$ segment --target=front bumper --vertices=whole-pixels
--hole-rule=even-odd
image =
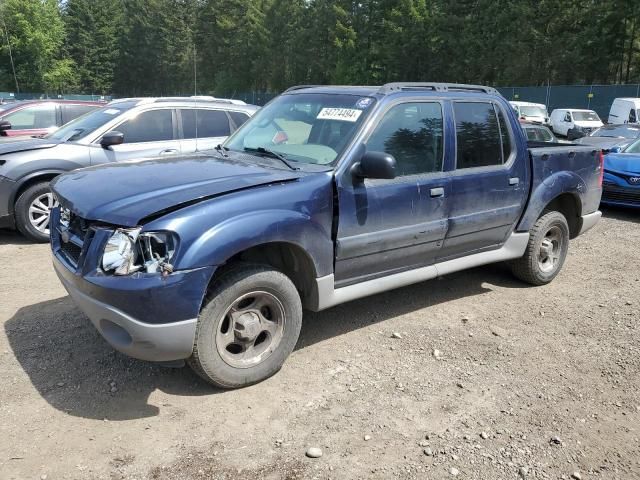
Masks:
[[[54,268],[63,285],[79,308],[84,312],[104,338],[116,349],[132,357],[152,361],[169,361],[187,358],[192,353],[196,322],[208,284],[214,271],[214,267],[205,267],[188,270],[178,270],[165,277],[157,274],[136,273],[128,276],[105,275],[100,268],[100,260],[104,246],[113,230],[105,228],[88,228],[85,233],[71,234],[66,243],[58,230],[58,209],[53,209],[51,241]]]
[[[15,224],[15,220],[14,220],[12,200],[16,186],[16,182],[5,177],[0,176],[0,228],[14,228]]]
[[[97,330],[113,348],[129,356],[143,360],[152,361],[170,361],[188,358],[192,352],[195,335],[197,318],[163,324],[153,324],[142,322],[130,316],[126,313],[112,306],[97,300],[84,293],[66,279],[62,269],[66,269],[58,259],[54,258],[54,267],[63,285],[77,306],[89,319]]]

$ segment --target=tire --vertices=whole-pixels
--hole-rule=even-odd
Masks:
[[[268,266],[244,264],[239,264],[221,275],[210,289],[198,319],[192,356],[187,360],[190,367],[206,381],[218,387],[229,389],[242,387],[257,383],[277,373],[297,343],[302,323],[302,309],[300,297],[294,285],[286,275]]]
[[[49,241],[49,209],[59,205],[54,198],[49,186],[49,182],[40,182],[29,187],[21,194],[15,204],[15,211],[16,227],[21,234],[32,241],[43,243]]]
[[[570,235],[566,218],[559,212],[553,211],[542,214],[530,231],[530,235],[525,254],[520,258],[511,262],[511,268],[513,273],[518,279],[536,286],[548,284],[558,275],[565,261],[568,249]]]

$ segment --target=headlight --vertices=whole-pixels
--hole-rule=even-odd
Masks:
[[[102,260],[102,267],[105,272],[111,272],[116,275],[127,275],[139,271],[144,271],[148,273],[156,273],[169,274],[174,270],[170,262],[176,250],[177,240],[175,235],[170,232],[147,232],[141,233],[139,228],[135,229],[117,229],[106,244]]]
[[[102,260],[102,267],[105,272],[112,272],[116,275],[126,275],[140,269],[135,267],[136,253],[136,242],[141,230],[140,229],[118,229],[110,238],[106,244]]]

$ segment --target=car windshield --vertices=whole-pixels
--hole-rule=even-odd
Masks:
[[[572,113],[574,121],[601,121],[599,117],[596,112],[590,111],[573,111]]]
[[[625,150],[624,148],[624,153],[640,153],[640,139],[639,139],[629,145]]]
[[[124,112],[135,106],[135,102],[123,102],[112,105],[108,105],[102,108],[94,110],[73,120],[66,124],[56,131],[46,136],[46,138],[63,141],[76,141],[90,134],[111,120],[122,114]]]
[[[541,107],[535,106],[520,106],[520,111],[522,116],[537,117],[547,117],[547,111]]]
[[[605,137],[622,138],[631,139],[636,138],[640,136],[640,127],[624,126],[610,126],[602,127],[594,131],[590,136],[597,137]]]
[[[347,146],[375,103],[375,98],[346,94],[290,94],[280,96],[266,106],[242,126],[223,146],[232,151],[260,151],[263,155],[266,151],[277,154],[289,161],[311,164],[332,165]]]

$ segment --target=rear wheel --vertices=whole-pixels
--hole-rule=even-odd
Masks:
[[[212,287],[198,321],[193,353],[188,363],[202,378],[215,385],[224,388],[238,388],[256,383],[269,377],[278,371],[295,346],[300,332],[302,317],[302,309],[299,295],[294,285],[286,275],[268,266],[256,265],[240,265],[223,274]]]
[[[49,182],[41,182],[27,188],[19,197],[15,205],[16,227],[23,235],[31,240],[38,242],[47,242],[49,239],[50,229],[50,210],[59,205],[50,189]]]
[[[533,285],[543,285],[552,281],[559,273],[564,263],[567,254],[569,242],[569,228],[565,217],[561,213],[553,211],[547,213],[540,217],[530,231],[530,238],[524,256],[511,262],[512,272],[518,278]]]

